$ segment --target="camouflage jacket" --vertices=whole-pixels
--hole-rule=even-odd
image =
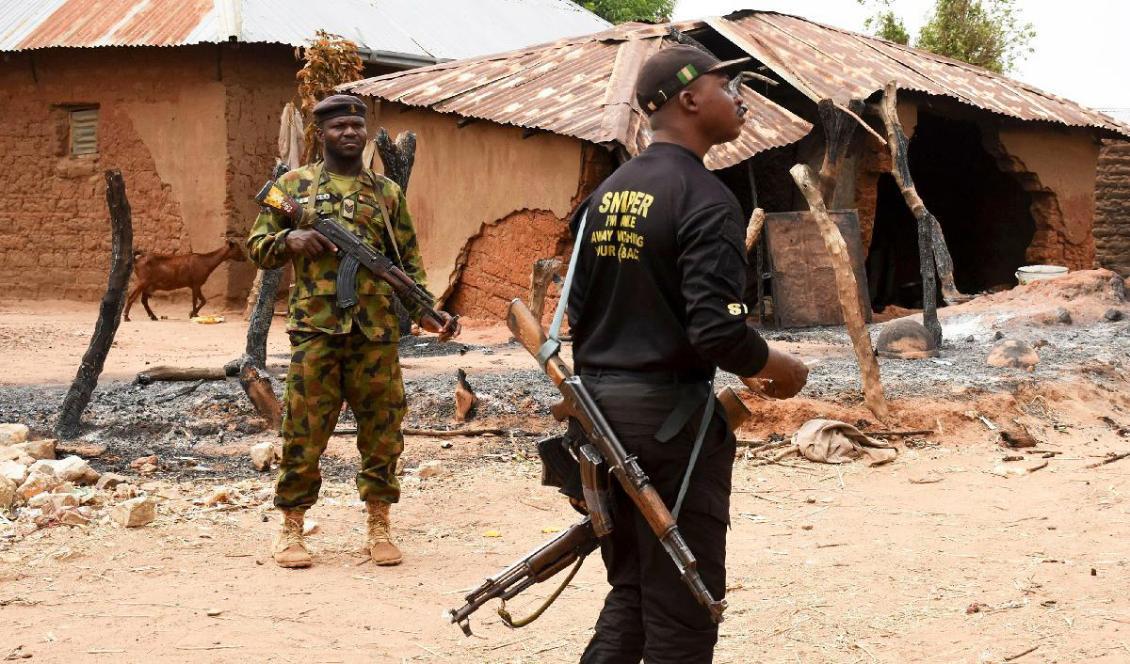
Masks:
[[[397,320],[391,304],[392,289],[387,283],[377,278],[363,268],[358,271],[358,304],[346,309],[338,307],[336,301],[336,279],[339,260],[335,254],[327,252],[313,260],[300,255],[291,255],[286,246],[286,236],[295,228],[292,222],[276,212],[263,207],[252,228],[247,243],[250,258],[263,269],[280,268],[289,260],[293,260],[295,279],[289,302],[288,331],[318,331],[334,334],[350,333],[355,326],[373,341],[396,342],[399,336]],[[380,201],[388,212],[404,271],[426,289],[425,274],[413,224],[403,192],[396,183],[366,168],[362,170],[349,194],[341,197],[330,184],[330,174],[322,168],[314,208],[318,215],[331,216],[396,263],[396,252],[388,244]],[[306,210],[302,226],[311,223],[308,202],[315,189],[312,182],[316,167],[307,165],[284,174],[277,183]],[[409,315],[417,320],[421,312],[409,306]]]

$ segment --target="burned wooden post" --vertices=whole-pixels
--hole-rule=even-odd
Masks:
[[[277,431],[281,425],[282,415],[282,406],[274,392],[271,379],[265,370],[246,362],[241,368],[239,374],[239,380],[242,387],[257,411],[267,422],[270,429]]]
[[[825,154],[819,173],[820,192],[825,203],[834,206],[834,196],[839,175],[845,155],[851,143],[858,121],[842,109],[836,106],[830,98],[819,101],[818,110],[825,136]],[[861,100],[852,100],[848,106],[849,111],[857,116],[863,111],[864,105]]]
[[[375,139],[378,153],[384,167],[385,176],[397,183],[406,194],[414,163],[416,144],[416,137],[413,131],[402,132],[398,135],[394,143],[386,129],[381,127]]]
[[[958,290],[954,282],[954,258],[950,255],[945,236],[936,217],[926,208],[911,176],[909,143],[901,121],[898,120],[898,93],[895,81],[890,81],[884,90],[883,99],[879,106],[879,112],[886,126],[892,166],[890,170],[903,194],[903,198],[919,223],[927,225],[930,237],[930,252],[938,271],[938,277],[941,281],[941,297],[945,299],[947,304],[956,304],[967,302],[972,298]],[[941,344],[941,335],[939,331],[937,343]],[[902,140],[898,142],[895,131]],[[929,259],[922,264],[930,264]]]
[[[385,176],[395,182],[406,196],[415,156],[416,142],[415,132],[410,131],[401,132],[393,142],[386,129],[381,127],[376,135],[375,144],[384,169]],[[392,295],[392,303],[399,322],[400,334],[408,334],[411,330],[412,322],[406,309],[398,297]],[[396,239],[389,237],[390,242],[396,243]],[[398,256],[389,256],[398,262]],[[393,220],[387,220],[391,224]]]
[[[889,415],[881,383],[878,363],[870,339],[862,311],[864,304],[860,299],[858,283],[851,267],[845,242],[839,230],[829,215],[815,175],[807,165],[799,164],[790,169],[790,173],[807,201],[829,254],[834,272],[838,297],[842,306],[845,323],[860,365],[865,404],[880,421],[887,422]]]
[[[79,433],[82,414],[88,405],[116,333],[124,308],[133,260],[131,209],[126,195],[124,181],[119,170],[107,170],[105,175],[112,241],[110,270],[107,289],[101,301],[98,320],[89,346],[83,357],[75,378],[63,402],[55,433],[59,439],[73,438]]]
[[[940,348],[942,340],[942,331],[937,315],[935,266],[934,261],[934,226],[937,222],[926,208],[916,190],[909,170],[908,149],[908,140],[902,128],[897,112],[896,82],[892,81],[886,85],[880,105],[880,112],[886,128],[892,160],[892,173],[909,207],[917,220],[919,257],[923,291],[923,322]]]
[[[544,313],[544,307],[549,285],[559,274],[563,263],[561,259],[552,257],[535,261],[531,277],[530,308],[537,320],[541,320]]]

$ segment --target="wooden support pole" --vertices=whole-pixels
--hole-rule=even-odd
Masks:
[[[919,257],[923,291],[923,322],[939,348],[942,343],[942,331],[937,315],[935,266],[933,257],[934,234],[933,225],[937,223],[926,208],[915,187],[909,170],[908,151],[908,140],[902,128],[897,112],[897,94],[895,81],[891,81],[886,86],[880,106],[880,112],[886,128],[892,160],[892,173],[908,206],[917,220]]]
[[[903,189],[904,197],[917,218],[919,214],[915,206],[920,206],[923,215],[927,216],[930,222],[931,248],[941,286],[944,301],[951,305],[969,301],[973,297],[960,292],[955,285],[953,260],[939,222],[935,216],[928,211],[918,194],[909,173],[908,152],[905,146],[898,150],[907,164],[905,169],[901,169],[908,179],[911,195],[907,196],[907,191]],[[904,135],[897,113],[897,92],[894,80],[888,84],[884,94],[884,102],[880,112],[890,135],[892,121]],[[892,153],[892,163],[894,163],[896,143],[888,140]],[[890,109],[886,108],[886,100],[888,93],[893,100]],[[897,179],[900,169],[892,169]]]
[[[553,257],[535,261],[531,277],[530,308],[538,320],[542,319],[544,312],[545,300],[549,285],[560,272],[563,263],[561,259]]]
[[[863,111],[864,105],[861,100],[852,100],[847,108],[854,116],[835,105],[831,98],[819,101],[818,110],[825,136],[825,154],[819,173],[819,179],[821,195],[826,204],[833,205],[837,182],[842,165],[858,124],[857,116]]]
[[[95,388],[121,319],[133,261],[131,209],[126,194],[124,182],[120,170],[106,170],[106,196],[109,212],[112,241],[110,271],[107,289],[101,301],[98,320],[88,348],[83,357],[75,378],[63,402],[56,428],[56,438],[67,439],[78,436],[82,416]]]
[[[393,142],[386,128],[380,127],[375,140],[376,147],[383,166],[385,176],[394,181],[406,196],[414,163],[416,146],[416,134],[411,131],[401,132]],[[400,335],[410,334],[412,322],[405,307],[397,296],[392,294],[392,307],[398,318]],[[392,242],[396,242],[396,238],[388,238]]]
[[[845,323],[860,365],[865,403],[879,421],[884,422],[890,418],[882,387],[878,363],[870,340],[863,313],[855,274],[851,266],[846,244],[839,230],[829,215],[815,175],[807,165],[798,164],[789,171],[807,201],[827,248],[835,277],[837,293],[843,311]]]
[[[282,413],[282,407],[272,388],[271,381],[265,370],[261,370],[250,364],[245,364],[242,368],[239,375],[240,384],[249,397],[256,410],[267,422],[271,430],[278,431],[281,425]]]

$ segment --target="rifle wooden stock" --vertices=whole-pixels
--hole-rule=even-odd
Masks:
[[[714,599],[698,573],[696,559],[679,531],[674,517],[634,457],[628,454],[581,379],[575,376],[555,353],[546,362],[545,370],[562,394],[563,400],[553,411],[558,419],[570,418],[579,425],[590,444],[594,447],[646,521],[679,571],[681,578],[700,604],[708,610],[714,623],[721,623],[726,601]],[[535,358],[546,339],[540,323],[519,299],[511,301],[507,322],[515,336]]]

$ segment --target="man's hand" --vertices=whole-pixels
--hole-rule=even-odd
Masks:
[[[808,367],[796,356],[770,348],[768,358],[765,365],[760,372],[750,377],[743,377],[741,381],[753,390],[762,392],[771,397],[781,399],[789,398],[799,393],[806,383],[808,374]]]
[[[452,316],[446,312],[440,311],[436,311],[443,321],[442,326],[430,318],[426,318],[421,321],[420,326],[427,331],[439,334],[439,341],[443,342],[458,336],[461,331],[461,326],[458,322],[458,318]]]
[[[298,229],[287,233],[285,241],[287,250],[292,254],[305,256],[310,259],[315,259],[326,251],[337,252],[336,246],[322,234],[312,229]]]

